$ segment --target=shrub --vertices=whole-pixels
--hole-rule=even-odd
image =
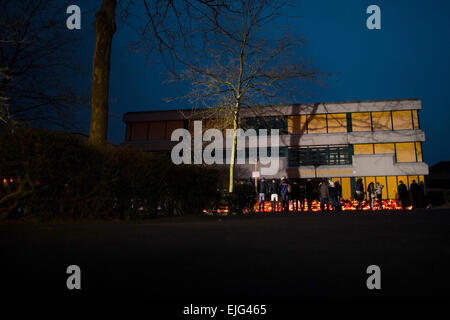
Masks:
[[[256,199],[256,195],[253,184],[244,183],[240,184],[235,184],[233,193],[224,193],[224,200],[229,209],[229,213],[234,213],[253,212]]]
[[[167,156],[144,152],[124,147],[105,146],[100,148],[94,148],[70,134],[34,129],[18,129],[13,133],[3,131],[0,140],[0,178],[8,181],[0,186],[0,214],[4,218],[19,218],[31,216],[43,219],[86,218],[127,218],[140,214],[154,215],[161,214],[194,214],[214,205],[217,197],[218,173],[213,169],[196,166],[174,166]]]

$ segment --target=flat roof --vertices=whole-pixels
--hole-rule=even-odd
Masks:
[[[340,113],[355,112],[385,111],[398,110],[421,110],[421,100],[417,98],[406,98],[403,99],[367,100],[353,101],[304,103],[296,104],[271,105],[251,107],[243,107],[241,110],[241,117],[244,118],[259,116],[272,116],[289,115],[312,114]],[[166,121],[171,120],[195,119],[195,113],[204,110],[200,108],[196,109],[192,108],[190,109],[154,110],[144,111],[126,112],[123,117],[124,122]]]

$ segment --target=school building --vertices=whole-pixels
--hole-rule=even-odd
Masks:
[[[258,107],[257,111],[243,108],[241,112],[241,125],[242,129],[255,128],[279,129],[280,166],[277,174],[265,178],[286,176],[292,180],[312,179],[316,181],[325,178],[340,181],[343,191],[343,199],[350,199],[354,193],[355,181],[362,177],[366,187],[371,182],[379,182],[384,185],[383,199],[396,199],[397,187],[400,180],[409,186],[413,180],[417,182],[424,181],[424,176],[429,173],[428,165],[423,161],[422,144],[425,140],[425,135],[420,126],[420,111],[422,107],[420,99],[396,99],[391,100],[357,101],[325,103],[313,103]],[[126,125],[125,140],[123,144],[153,152],[169,152],[177,142],[170,141],[171,133],[178,128],[186,128],[192,132],[192,124],[195,116],[192,110],[166,110],[168,111],[127,112],[122,119]],[[237,176],[243,179],[248,179],[256,169],[254,164],[237,165]],[[220,127],[225,120],[218,118],[203,120],[204,129],[213,127],[224,130]]]

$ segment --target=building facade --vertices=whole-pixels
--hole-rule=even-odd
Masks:
[[[428,165],[423,161],[422,144],[425,140],[425,133],[420,129],[419,113],[422,107],[420,99],[399,99],[394,100],[360,101],[332,103],[318,103],[260,107],[257,113],[249,109],[243,109],[241,113],[241,127],[259,129],[279,129],[280,164],[277,174],[266,178],[286,176],[292,180],[329,178],[334,181],[340,181],[343,191],[343,199],[352,198],[356,179],[362,178],[366,187],[371,182],[380,182],[383,186],[383,199],[396,199],[398,186],[400,180],[409,186],[413,180],[417,182],[424,181],[424,176],[428,174]],[[155,152],[169,152],[177,142],[170,141],[172,132],[178,128],[185,128],[193,132],[193,118],[189,110],[179,111],[130,112],[125,114],[123,120],[126,125],[125,145]],[[255,165],[238,165],[238,176],[243,179],[248,179],[255,170]],[[203,120],[203,128],[226,128],[221,126],[223,119]]]

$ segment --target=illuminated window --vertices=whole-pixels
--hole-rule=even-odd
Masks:
[[[392,129],[391,112],[372,112],[372,123],[373,131],[389,130],[393,130]]]
[[[376,187],[376,181],[375,177],[365,177],[365,183],[366,185],[365,190],[368,190],[368,187],[371,182],[373,182],[374,188]]]
[[[393,120],[394,130],[398,130],[413,129],[411,111],[409,110],[405,110],[407,111],[393,111],[392,114]]]
[[[370,115],[369,111],[364,113],[352,113],[352,131],[371,131],[371,124]]]
[[[398,186],[400,183],[401,180],[407,187],[408,185],[408,177],[406,176],[397,176]]]
[[[349,199],[352,197],[351,190],[351,185],[350,178],[346,177],[348,178],[342,178],[342,198],[345,199]]]
[[[147,122],[137,122],[131,124],[131,140],[146,140],[147,138]]]
[[[373,145],[371,144],[355,144],[354,147],[354,154],[373,154]]]
[[[416,156],[414,144],[413,142],[409,143],[396,143],[396,156],[397,162],[416,162]]]
[[[395,176],[388,176],[387,179],[387,184],[385,187],[387,191],[387,198],[390,199],[396,199],[397,197],[397,177]]]
[[[328,132],[347,132],[347,121],[345,112],[340,114],[328,114]]]
[[[385,144],[374,144],[375,152],[376,154],[380,154],[389,153],[395,154],[395,148],[393,143],[387,143]]]
[[[419,128],[418,111],[416,110],[412,110],[413,121],[414,129],[419,129]]]
[[[415,181],[418,185],[419,181],[418,176],[408,176],[408,185],[407,183],[408,189],[409,189],[413,181],[414,179]],[[405,180],[404,183],[406,184]]]
[[[306,133],[306,115],[298,115],[294,116],[289,116],[288,119],[288,133],[291,134],[299,134]]]
[[[165,139],[165,122],[150,122],[149,125],[149,138],[152,139]]]
[[[387,199],[388,197],[388,190],[387,186],[386,177],[376,177],[376,182],[381,183],[379,184],[383,185],[382,192],[382,199]]]
[[[422,162],[423,160],[422,151],[422,147],[420,142],[416,142],[415,145],[416,143],[416,148],[417,160],[418,162]]]
[[[325,133],[327,132],[326,121],[326,115],[324,114],[317,114],[313,115],[309,115],[308,118],[308,125],[307,123],[308,129],[308,133]]]

